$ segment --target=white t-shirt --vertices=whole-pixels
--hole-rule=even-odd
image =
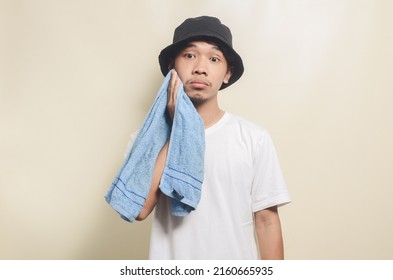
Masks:
[[[255,234],[253,216],[254,212],[276,205],[280,206],[291,201],[280,168],[273,143],[266,130],[230,113],[225,113],[223,117],[213,126],[206,129],[205,174],[200,202],[195,210],[185,217],[176,217],[170,214],[170,199],[163,194],[155,209],[151,235],[150,252],[150,259],[258,259],[258,247]]]

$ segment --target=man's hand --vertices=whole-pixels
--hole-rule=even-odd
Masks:
[[[173,121],[178,91],[180,83],[180,79],[178,76],[177,72],[173,69],[171,71],[171,79],[169,83],[167,91],[168,95],[167,110],[168,115],[171,121]]]

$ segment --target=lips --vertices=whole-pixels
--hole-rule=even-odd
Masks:
[[[204,88],[209,86],[210,85],[207,81],[199,79],[194,79],[196,80],[191,80],[187,83],[190,84],[192,87],[197,88]]]

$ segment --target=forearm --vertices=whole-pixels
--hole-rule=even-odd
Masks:
[[[167,142],[163,147],[159,153],[157,157],[153,172],[151,184],[148,196],[142,209],[139,215],[136,220],[140,221],[146,219],[148,215],[152,212],[156,205],[162,192],[159,189],[160,180],[164,169],[168,150],[169,142]]]
[[[283,241],[280,220],[277,210],[277,207],[273,207],[255,213],[255,224],[260,254],[260,259],[271,260],[280,260],[284,259]]]
[[[162,192],[159,189],[160,182],[165,166],[169,145],[169,141],[167,141],[161,150],[157,157],[154,169],[153,170],[152,180],[149,193],[144,205],[139,215],[136,220],[140,221],[145,219],[153,210],[157,203]],[[176,71],[172,70],[172,76],[167,90],[168,98],[166,113],[172,122],[174,118],[178,89],[180,84],[180,79],[177,75]]]

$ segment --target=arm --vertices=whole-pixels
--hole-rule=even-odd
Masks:
[[[152,212],[158,201],[161,194],[161,192],[159,189],[160,180],[164,169],[165,165],[169,143],[167,141],[159,153],[153,170],[152,180],[149,193],[144,205],[140,213],[136,219],[137,221],[141,221],[147,218],[150,213]]]
[[[256,233],[258,241],[260,254],[261,259],[277,260],[281,260],[284,258],[283,247],[283,242],[281,228],[280,220],[276,206],[253,213],[255,216],[255,223]]]
[[[144,205],[140,213],[136,219],[137,221],[141,221],[147,218],[148,216],[153,210],[158,202],[161,192],[159,189],[160,182],[163,172],[165,165],[169,145],[169,141],[167,141],[159,153],[157,157],[155,165],[153,171],[152,179],[149,193]],[[173,70],[172,75],[170,82],[168,86],[168,94],[167,113],[170,119],[173,120],[178,89],[180,82],[180,80],[175,72]]]

